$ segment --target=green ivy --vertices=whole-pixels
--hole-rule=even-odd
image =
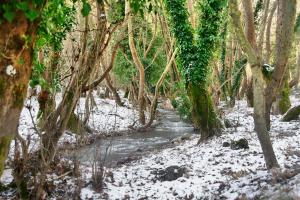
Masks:
[[[75,14],[76,10],[74,6],[70,6],[63,0],[51,0],[43,10],[37,34],[37,39],[35,44],[34,51],[33,70],[30,82],[30,86],[33,87],[40,85],[44,89],[48,89],[54,91],[58,90],[57,81],[52,79],[51,83],[47,83],[43,77],[44,72],[46,68],[46,64],[39,61],[37,56],[38,52],[42,50],[42,51],[46,56],[50,54],[50,52],[58,52],[62,50],[62,43],[66,38],[68,33],[72,28],[75,23]]]
[[[294,28],[294,32],[296,32],[300,31],[300,12],[297,16],[296,21]]]
[[[43,0],[9,0],[2,2],[0,6],[0,25],[3,20],[6,20],[11,23],[15,18],[17,13],[21,11],[22,12],[23,12],[26,17],[30,22],[35,22],[33,21],[40,19],[42,17],[44,9],[48,4],[55,5],[56,5],[58,9],[60,4],[61,6],[62,1],[53,0],[49,1]],[[81,12],[83,16],[87,16],[90,12],[91,11],[91,7],[87,0],[81,0],[83,4],[83,6]],[[74,3],[78,0],[73,0],[73,4]],[[63,1],[64,4],[66,4],[66,1]],[[55,11],[57,10],[52,10]]]
[[[150,91],[154,93],[155,85],[166,65],[167,57],[166,53],[161,49],[164,44],[164,41],[160,32],[158,32],[152,44],[152,47],[149,52],[145,58],[143,54],[144,52],[144,48],[142,42],[143,41],[139,41],[139,35],[141,32],[145,34],[144,36],[148,42],[152,39],[153,35],[151,29],[151,25],[143,20],[140,16],[136,15],[134,19],[133,26],[137,28],[134,29],[134,35],[136,47],[138,53],[145,70],[145,75],[146,85],[150,90]],[[128,39],[124,39],[121,43],[118,52],[113,70],[116,76],[119,83],[126,85],[131,83],[132,77],[137,77],[138,73],[135,66],[133,62],[132,56],[130,51]],[[154,56],[157,58],[153,61]],[[160,53],[156,54],[158,50]]]
[[[199,84],[206,83],[209,70],[209,63],[213,55],[220,38],[219,31],[220,33],[220,26],[222,22],[222,14],[223,10],[226,6],[227,2],[226,0],[203,0],[198,3],[200,23],[196,30],[196,36],[194,37],[193,31],[188,19],[188,12],[185,6],[187,2],[184,0],[165,0],[165,4],[172,30],[173,33],[176,39],[179,52],[178,56],[187,82],[191,82],[195,84]]]

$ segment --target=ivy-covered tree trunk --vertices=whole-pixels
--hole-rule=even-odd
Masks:
[[[213,103],[207,87],[207,76],[209,72],[209,63],[212,58],[220,30],[222,11],[226,4],[227,0],[213,1],[208,0],[200,1],[198,7],[200,16],[199,24],[196,30],[197,34],[197,39],[195,40],[191,25],[189,22],[188,13],[185,0],[165,0],[165,6],[169,16],[169,21],[176,40],[176,45],[179,50],[178,56],[183,72],[185,75],[186,89],[190,100],[192,104],[192,118],[195,128],[199,130],[201,134],[201,140],[207,139],[220,131],[221,124],[214,109]]]

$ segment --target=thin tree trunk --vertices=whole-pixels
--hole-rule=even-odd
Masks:
[[[263,45],[265,33],[266,26],[267,20],[269,9],[270,0],[265,0],[264,3],[264,13],[262,19],[262,21],[260,25],[260,30],[258,38],[258,49],[260,52],[261,55],[263,52]]]
[[[139,90],[138,94],[139,108],[139,119],[140,123],[144,125],[145,123],[145,115],[144,111],[145,105],[144,93],[145,83],[145,74],[144,67],[140,59],[134,43],[133,23],[132,20],[132,14],[130,10],[130,4],[128,0],[126,0],[125,3],[125,14],[129,14],[128,21],[128,33],[129,45],[131,52],[133,60],[139,72]]]
[[[267,112],[266,103],[265,85],[266,85],[260,66],[252,66],[253,78],[254,100],[254,116],[255,130],[257,133],[263,152],[266,164],[268,169],[274,168],[275,167],[279,167],[274,151],[272,145],[268,130],[268,125],[265,117]]]
[[[300,46],[298,43],[297,52],[297,58],[296,69],[296,73],[292,80],[289,83],[289,87],[291,88],[295,86],[296,86],[296,89],[299,83],[300,73]]]
[[[115,101],[118,106],[123,106],[123,104],[119,95],[115,87],[113,86],[109,75],[106,77],[106,84],[112,94],[113,94]]]
[[[266,53],[265,57],[266,63],[270,63],[271,51],[271,30],[273,17],[275,12],[277,8],[277,1],[274,1],[273,5],[272,6],[271,10],[269,14],[267,25],[266,32]]]
[[[279,92],[281,91],[284,84],[284,77],[287,71],[288,67],[287,65],[292,46],[292,42],[294,31],[294,27],[296,16],[296,0],[288,0],[290,1],[282,0],[278,0],[277,24],[276,31],[276,40],[275,63],[275,68],[272,74],[272,79],[268,85],[266,89],[266,94],[268,95],[267,100],[267,109],[266,120],[268,123],[268,127],[270,127],[270,112],[273,102],[276,98]]]
[[[157,106],[157,102],[159,95],[159,90],[167,74],[170,70],[172,65],[172,63],[175,58],[175,56],[178,50],[176,49],[173,53],[168,62],[164,70],[156,84],[155,90],[155,94],[153,99],[151,103],[150,112],[150,117],[149,122],[142,128],[146,128],[150,127],[154,120]]]

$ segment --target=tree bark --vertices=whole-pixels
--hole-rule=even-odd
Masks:
[[[36,37],[37,23],[30,23],[22,11],[16,11],[14,19],[11,23],[4,19],[2,21],[0,27],[0,105],[0,148],[1,153],[0,164],[0,175],[2,174],[5,160],[9,149],[11,139],[7,138],[13,138],[17,132],[19,122],[19,118],[23,107],[24,100],[25,100],[32,67],[33,55],[33,47]],[[24,34],[32,39],[29,42],[25,40]]]
[[[278,3],[277,19],[276,36],[276,43],[274,71],[272,74],[272,78],[268,85],[266,89],[266,94],[268,94],[267,99],[267,110],[266,119],[270,127],[270,112],[273,102],[276,98],[279,92],[281,91],[284,84],[284,78],[287,71],[288,65],[287,67],[288,60],[291,50],[294,31],[294,27],[296,16],[296,0],[288,0],[290,1],[283,0],[279,0]]]
[[[268,169],[274,168],[275,167],[279,167],[274,151],[272,145],[268,130],[268,125],[265,117],[266,115],[266,102],[265,85],[266,85],[261,68],[260,66],[252,66],[253,77],[254,105],[254,116],[255,130],[257,133],[263,152],[266,164]]]
[[[295,86],[296,86],[296,89],[299,83],[300,73],[300,44],[298,44],[297,51],[297,58],[296,69],[296,73],[292,80],[289,83],[289,87],[291,88]]]
[[[14,136],[16,133],[20,115],[27,92],[28,83],[30,78],[33,58],[33,44],[34,44],[37,25],[29,22],[25,16],[21,11],[18,11],[14,19],[11,23],[5,20],[2,21],[0,28],[0,104],[0,136]],[[24,40],[24,35],[31,37],[31,41],[29,43]]]
[[[140,59],[134,43],[134,36],[133,27],[132,14],[130,10],[130,4],[128,0],[126,0],[125,3],[125,12],[126,16],[127,14],[129,15],[128,20],[128,33],[129,45],[133,60],[139,72],[139,90],[138,94],[139,110],[139,119],[140,123],[144,125],[145,123],[145,115],[144,111],[145,105],[144,93],[145,83],[145,74],[144,67]]]
[[[273,17],[275,12],[277,8],[277,1],[275,1],[272,6],[271,10],[268,17],[266,31],[266,53],[265,57],[266,63],[270,63],[271,51],[271,30]]]

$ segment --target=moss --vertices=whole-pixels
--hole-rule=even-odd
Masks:
[[[17,108],[23,107],[24,99],[24,95],[26,92],[26,88],[25,84],[19,83],[21,84],[16,84],[13,89],[14,100],[13,105],[15,107],[19,107]]]
[[[5,90],[6,86],[6,81],[4,80],[5,79],[0,77],[0,97],[4,95]]]
[[[27,182],[26,184],[25,180],[23,180],[20,185],[19,188],[19,194],[22,200],[23,199],[26,200],[24,199],[29,199],[29,193],[27,187]]]
[[[80,134],[85,132],[84,125],[83,123],[76,114],[72,113],[70,116],[67,126],[67,130],[68,129],[72,132],[76,134]]]
[[[220,120],[218,118],[216,113],[215,113],[211,97],[207,90],[203,86],[199,85],[191,84],[191,82],[188,86],[187,91],[188,91],[188,95],[192,104],[192,118],[195,128],[200,130],[201,136],[201,140],[204,140],[215,135],[220,132],[220,130],[222,127]]]
[[[289,98],[290,92],[290,90],[288,80],[285,80],[284,87],[281,92],[280,100],[279,101],[279,110],[280,114],[282,114],[286,113],[289,108],[291,107],[291,103]]]
[[[5,161],[7,157],[9,149],[9,148],[12,138],[11,136],[3,136],[5,137],[0,137],[0,177],[2,174],[4,169]]]

